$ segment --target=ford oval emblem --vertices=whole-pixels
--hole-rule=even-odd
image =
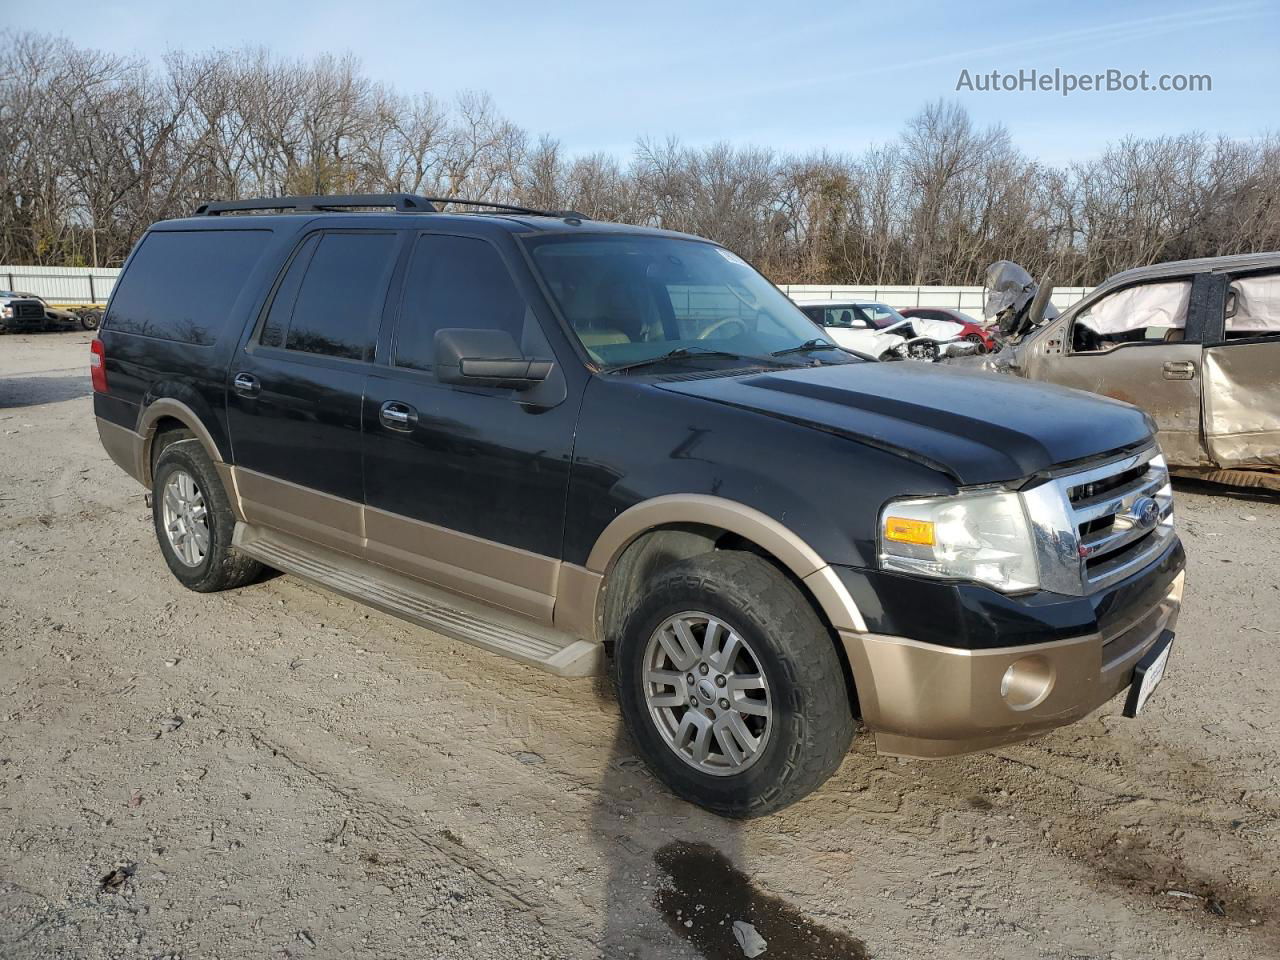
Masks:
[[[1153,497],[1141,497],[1133,503],[1130,512],[1136,526],[1145,529],[1154,528],[1159,521],[1160,509],[1158,502]]]

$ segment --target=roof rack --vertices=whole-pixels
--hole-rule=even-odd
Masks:
[[[390,208],[403,213],[441,213],[437,204],[481,207],[500,211],[558,218],[585,220],[590,218],[571,210],[540,210],[521,206],[461,198],[424,197],[405,193],[379,194],[288,196],[205,203],[196,209],[194,216],[217,216],[222,214],[258,211],[329,212],[344,209]]]

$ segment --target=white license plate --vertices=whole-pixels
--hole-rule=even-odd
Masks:
[[[1132,717],[1139,714],[1156,688],[1165,676],[1167,665],[1172,648],[1172,637],[1157,652],[1153,651],[1155,658],[1145,657],[1135,669],[1135,678],[1125,713]]]

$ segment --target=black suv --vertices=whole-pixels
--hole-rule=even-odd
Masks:
[[[307,578],[385,611],[565,676],[596,674],[611,656],[621,709],[638,750],[676,793],[724,815],[751,816],[781,808],[819,786],[843,760],[859,717],[883,752],[929,758],[988,748],[1072,721],[1127,689],[1133,714],[1164,672],[1181,597],[1184,553],[1173,528],[1171,490],[1149,418],[1131,406],[1073,391],[926,365],[870,363],[839,349],[780,292],[731,251],[693,236],[490,204],[473,213],[441,213],[427,197],[381,196],[280,198],[208,205],[191,218],[154,224],[127,261],[92,352],[95,409],[102,442],[114,460],[151,491],[158,542],[172,573],[191,590],[214,591],[249,583],[263,564]]]

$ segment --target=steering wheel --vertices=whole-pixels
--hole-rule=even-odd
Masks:
[[[701,340],[709,339],[714,332],[730,324],[737,324],[740,329],[736,335],[746,334],[748,331],[746,324],[739,317],[725,317],[713,322],[713,323],[697,335],[696,339]]]

